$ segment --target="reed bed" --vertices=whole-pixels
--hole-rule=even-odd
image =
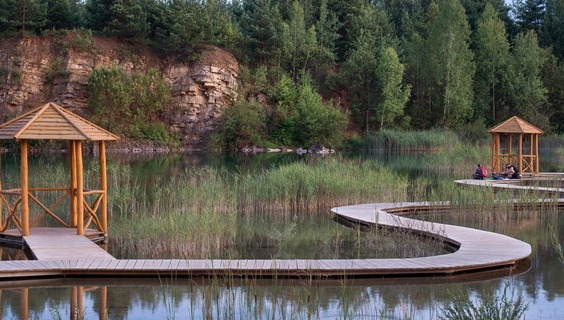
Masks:
[[[271,212],[286,214],[309,212],[324,212],[328,213],[327,209],[338,205],[357,203],[365,201],[384,202],[392,202],[405,200],[408,183],[407,179],[389,170],[379,163],[372,161],[352,161],[332,158],[319,160],[308,164],[301,162],[294,163],[269,170],[264,170],[258,174],[246,174],[238,177],[238,204],[241,211],[266,213]]]
[[[110,221],[110,250],[119,257],[136,258],[173,257],[184,258],[193,257],[206,258],[222,256],[240,240],[241,235],[258,231],[248,229],[246,217],[269,217],[273,222],[282,221],[290,223],[296,218],[313,217],[320,219],[331,219],[330,207],[371,202],[450,201],[456,210],[472,208],[484,225],[506,221],[515,215],[511,202],[517,199],[522,202],[535,202],[541,195],[534,192],[521,192],[517,195],[506,191],[496,191],[486,188],[467,188],[454,185],[453,179],[464,178],[472,173],[476,162],[487,157],[488,149],[480,146],[455,146],[446,152],[425,154],[413,161],[408,156],[389,165],[373,160],[347,159],[337,156],[320,158],[314,157],[257,170],[228,170],[221,167],[188,167],[167,176],[148,176],[133,170],[132,166],[111,161],[108,166]],[[344,237],[337,231],[323,237],[318,230],[301,230],[297,232],[293,230],[260,230],[255,239],[266,238],[271,243],[284,246],[293,245],[286,239],[298,239],[294,244],[315,239],[329,252],[343,249]],[[30,184],[37,186],[67,185],[69,179],[64,165],[48,162],[41,165],[43,169],[33,173]],[[98,167],[94,161],[86,164],[85,175],[88,188],[97,188]],[[373,236],[363,234],[356,238],[372,239],[375,248],[384,238],[408,243],[416,240],[381,233]],[[366,240],[362,245],[370,247],[370,241]],[[399,246],[398,253],[406,249]],[[18,181],[8,181],[16,186]]]
[[[461,144],[457,134],[451,131],[437,129],[422,131],[406,131],[385,129],[376,132],[372,132],[364,138],[364,148],[370,150],[386,150],[395,152],[421,150],[447,150],[453,147]]]

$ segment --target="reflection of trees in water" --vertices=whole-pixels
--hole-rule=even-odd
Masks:
[[[99,286],[84,290],[88,318],[96,317],[101,310],[107,310],[108,319],[128,319],[137,314],[150,314],[171,318],[310,318],[324,317],[337,318],[379,317],[420,318],[438,314],[440,307],[456,295],[474,299],[499,293],[507,283],[504,279],[448,284],[435,284],[440,278],[412,280],[400,278],[383,280],[367,279],[320,280],[308,279],[277,279],[267,280],[230,278],[226,277],[206,280],[186,279],[130,279],[125,281],[108,279],[75,280],[90,283],[107,282],[107,305],[103,307]],[[54,309],[64,318],[70,313],[70,301],[72,286],[65,285],[64,287],[30,288],[29,314],[31,318],[49,315]],[[15,318],[21,318],[19,289],[3,289],[1,297],[4,315],[11,315]],[[517,280],[511,283],[517,293],[522,291]]]

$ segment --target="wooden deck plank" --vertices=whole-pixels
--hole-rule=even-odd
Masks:
[[[71,228],[32,228],[29,236],[24,236],[23,239],[34,255],[39,260],[74,260],[83,258],[92,259],[114,259],[112,256],[99,246],[84,236],[76,235],[76,230]]]

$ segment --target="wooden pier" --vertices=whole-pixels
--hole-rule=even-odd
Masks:
[[[37,260],[71,260],[80,257],[91,259],[115,259],[110,254],[85,236],[77,235],[75,229],[71,228],[34,228],[30,236],[22,236],[25,242]]]
[[[377,203],[341,207],[332,209],[336,216],[340,219],[354,225],[378,225],[383,227],[407,229],[417,234],[442,240],[447,247],[452,248],[453,253],[419,258],[371,259],[360,259],[244,260],[219,260],[209,259],[195,260],[173,259],[115,259],[85,237],[53,230],[45,230],[45,235],[54,239],[46,240],[41,235],[26,236],[25,240],[38,260],[10,261],[0,262],[0,279],[20,278],[94,276],[123,277],[141,276],[202,277],[224,276],[268,278],[273,277],[312,277],[327,278],[350,277],[392,277],[449,276],[508,268],[515,271],[520,261],[526,261],[532,251],[530,245],[522,241],[500,234],[469,228],[405,218],[392,213],[405,213],[424,210],[450,209],[447,203],[417,203],[389,204]]]

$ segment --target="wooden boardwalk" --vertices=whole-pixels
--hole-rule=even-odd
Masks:
[[[544,181],[560,181],[561,185],[564,186],[564,173],[540,173],[535,176],[521,179],[495,180],[487,179],[483,180],[469,179],[456,180],[455,183],[463,185],[482,187],[488,187],[496,189],[508,189],[516,191],[521,191],[532,190],[547,195],[553,195],[560,198],[564,196],[564,187],[555,187],[533,186],[527,185],[524,183],[533,182],[537,182],[541,183]]]
[[[72,228],[34,228],[29,236],[24,236],[23,239],[37,260],[57,260],[74,259],[77,257],[86,257],[90,259],[115,259],[110,254],[85,236],[76,235],[76,229]]]
[[[0,279],[46,277],[97,276],[153,276],[190,277],[231,276],[270,277],[360,277],[448,276],[472,272],[487,271],[510,267],[515,271],[519,262],[527,259],[531,252],[531,248],[529,244],[504,235],[468,228],[410,219],[386,212],[406,212],[436,208],[448,209],[448,204],[414,203],[382,204],[378,203],[340,207],[331,209],[339,218],[352,224],[379,225],[394,228],[408,229],[420,234],[440,239],[455,252],[436,256],[416,258],[374,259],[347,259],[261,260],[194,260],[172,259],[115,259],[107,253],[102,253],[97,250],[64,247],[52,250],[45,240],[31,236],[26,238],[38,260],[0,262]],[[65,240],[50,240],[52,244],[68,242],[73,247],[69,235],[64,235]],[[84,237],[80,242],[91,241]]]

